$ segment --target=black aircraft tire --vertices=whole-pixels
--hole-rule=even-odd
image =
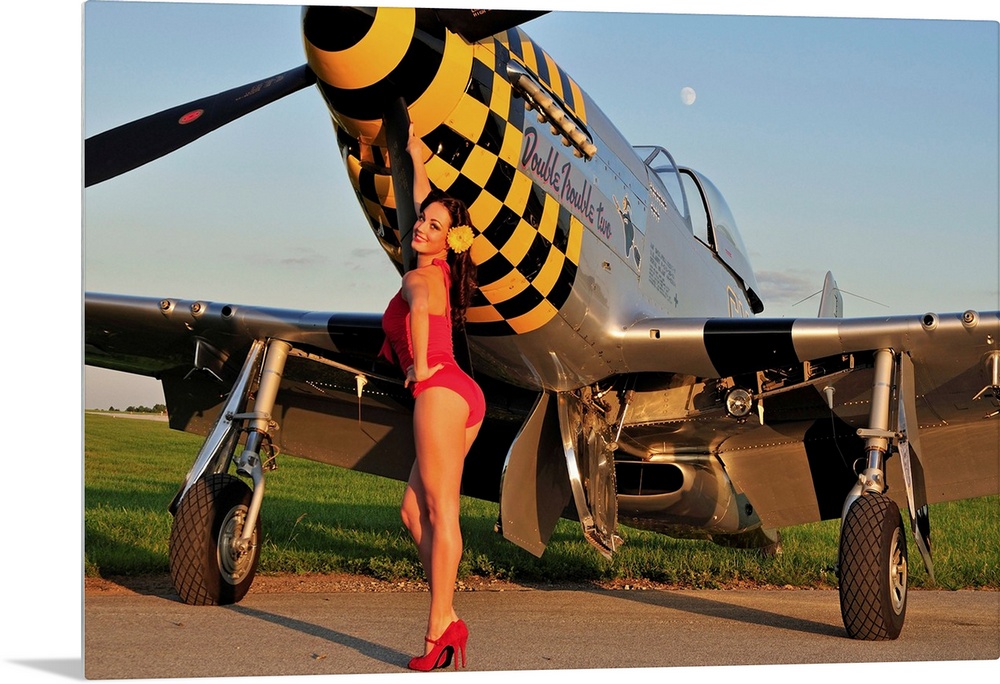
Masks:
[[[866,494],[855,501],[848,512],[841,533],[839,553],[839,589],[842,618],[848,634],[851,638],[862,640],[890,640],[898,638],[904,622],[906,607],[907,564],[906,536],[898,506],[885,494]]]
[[[185,603],[196,605],[224,605],[236,603],[243,598],[253,581],[259,558],[259,545],[261,538],[261,516],[258,515],[250,547],[245,553],[238,553],[231,542],[242,536],[243,523],[251,501],[252,491],[243,481],[232,475],[221,473],[206,476],[197,481],[186,494],[176,513],[169,540],[169,569],[174,588]]]

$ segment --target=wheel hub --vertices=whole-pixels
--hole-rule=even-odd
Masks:
[[[233,508],[226,516],[220,528],[217,547],[218,551],[218,563],[221,575],[230,584],[237,585],[248,573],[251,567],[257,542],[256,532],[252,535],[249,546],[245,549],[241,549],[240,540],[242,536],[248,509],[246,505],[240,505]]]
[[[902,529],[897,527],[894,531],[890,547],[889,560],[889,584],[892,607],[895,614],[900,614],[905,604],[907,584],[907,559],[900,546],[899,539]]]

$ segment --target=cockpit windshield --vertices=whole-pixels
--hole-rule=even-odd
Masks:
[[[758,313],[764,309],[757,293],[757,285],[747,252],[729,207],[721,193],[703,174],[688,168],[678,168],[672,157],[664,148],[657,146],[635,146],[635,151],[659,182],[651,185],[650,190],[655,193],[665,191],[662,201],[673,206],[692,232],[692,236],[701,241],[744,282],[753,312]]]
[[[758,286],[748,257],[748,253],[737,227],[734,216],[722,194],[714,184],[704,175],[692,169],[681,167],[680,172],[689,187],[694,188],[691,201],[702,205],[704,211],[700,215],[705,224],[696,228],[695,235],[701,239],[700,230],[707,229],[707,243],[724,263],[728,265],[743,281],[754,313],[760,313],[764,308],[758,294]]]
[[[668,195],[665,200],[670,202],[683,218],[688,218],[688,209],[677,166],[671,156],[664,148],[657,146],[635,146],[635,150],[639,156],[661,181]]]

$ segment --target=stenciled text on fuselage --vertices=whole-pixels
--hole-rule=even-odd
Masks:
[[[524,144],[520,159],[521,169],[527,171],[535,181],[546,187],[564,205],[575,211],[579,217],[587,222],[607,239],[612,237],[612,225],[605,215],[604,204],[599,195],[595,199],[592,184],[581,173],[577,173],[570,160],[564,160],[557,149],[541,138],[535,127],[528,127],[524,134]]]

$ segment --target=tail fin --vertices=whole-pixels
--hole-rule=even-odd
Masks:
[[[836,318],[842,318],[844,312],[842,295],[831,272],[827,272],[824,282],[818,313],[818,317],[823,318],[829,317]]]

